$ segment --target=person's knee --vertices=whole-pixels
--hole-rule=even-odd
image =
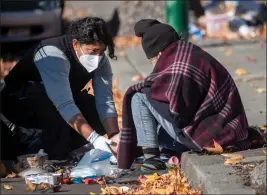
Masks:
[[[131,105],[132,107],[141,103],[145,100],[144,99],[145,94],[138,92],[136,92],[133,96],[131,101]]]

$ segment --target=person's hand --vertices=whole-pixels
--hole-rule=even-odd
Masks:
[[[95,149],[98,149],[112,153],[112,152],[109,146],[108,145],[111,141],[106,138],[103,136],[101,136],[94,131],[90,134],[90,135],[87,140],[93,145]]]
[[[111,141],[110,147],[112,152],[114,153],[112,154],[117,154],[119,144],[120,140],[120,133],[119,133],[115,135],[110,139]]]

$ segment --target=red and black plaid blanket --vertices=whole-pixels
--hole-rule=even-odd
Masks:
[[[193,143],[201,150],[205,147],[213,145],[213,139],[224,147],[232,145],[247,138],[248,134],[248,124],[247,119],[238,90],[232,78],[228,72],[219,62],[206,52],[199,47],[189,42],[182,41],[178,41],[167,47],[162,53],[152,73],[140,83],[129,88],[126,93],[123,102],[123,124],[118,152],[118,164],[119,168],[126,169],[130,167],[134,159],[134,152],[136,151],[137,139],[131,111],[131,99],[135,92],[139,92],[145,87],[150,87],[153,99],[168,103],[170,111],[174,117],[177,116],[184,122],[183,131],[191,138]]]

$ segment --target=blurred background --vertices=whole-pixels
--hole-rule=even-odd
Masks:
[[[226,41],[248,39],[253,39],[266,38],[266,21],[267,16],[266,1],[223,1],[217,0],[209,1],[197,0],[157,1],[75,1],[53,0],[1,0],[1,15],[0,19],[1,35],[0,39],[1,43],[1,63],[6,62],[4,66],[8,69],[12,68],[13,62],[19,58],[26,50],[39,40],[63,34],[69,23],[73,20],[88,16],[97,16],[105,19],[114,38],[118,48],[131,46],[139,44],[139,40],[134,35],[133,28],[135,23],[139,20],[145,18],[155,18],[162,22],[166,22],[173,26],[177,31],[183,35],[184,39],[196,40],[211,39],[218,39]]]
[[[183,38],[197,44],[210,53],[223,64],[233,77],[237,84],[250,121],[254,124],[266,124],[266,28],[267,14],[266,1],[245,0],[233,1],[212,0],[214,1],[202,0],[149,1],[81,1],[47,0],[1,0],[0,21],[1,32],[0,36],[1,48],[1,55],[0,78],[5,77],[22,54],[40,40],[63,34],[71,21],[88,16],[95,16],[103,18],[107,24],[115,42],[118,61],[111,61],[115,79],[114,95],[117,106],[121,111],[122,93],[118,91],[117,86],[124,92],[131,85],[148,75],[152,69],[151,65],[144,55],[140,43],[140,39],[134,35],[134,25],[139,19],[152,18],[171,24]]]

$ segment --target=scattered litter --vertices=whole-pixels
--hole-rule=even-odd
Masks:
[[[13,190],[14,188],[14,186],[6,184],[4,184],[3,187],[4,189],[9,190]]]
[[[255,90],[259,93],[266,93],[266,88],[258,88]]]
[[[141,81],[143,79],[141,75],[136,75],[132,77],[132,81]]]
[[[79,162],[76,167],[72,169],[70,176],[73,177],[80,177],[84,178],[88,176],[96,176],[109,175],[112,170],[112,166],[110,162],[110,159],[112,155],[111,153],[107,152],[97,149],[93,149],[88,152],[86,152],[82,159]]]
[[[23,169],[34,168],[38,168],[42,169],[45,161],[48,159],[48,155],[45,153],[44,153],[43,149],[39,149],[41,150],[36,154],[29,154],[18,156],[18,159],[19,163]]]
[[[248,71],[242,68],[240,68],[236,70],[235,73],[240,76],[245,75],[249,74],[248,73]]]
[[[61,174],[56,174],[46,173],[42,173],[44,174],[29,175],[25,177],[25,181],[27,185],[29,182],[33,184],[37,184],[46,183],[52,185],[59,185],[61,181]]]
[[[219,144],[214,140],[213,139],[214,145],[214,147],[205,147],[205,148],[209,153],[214,154],[219,154],[223,153],[223,149],[220,144]]]
[[[19,176],[23,178],[24,178],[29,175],[33,175],[47,173],[47,171],[39,168],[30,168],[28,169],[27,169],[19,173]]]

